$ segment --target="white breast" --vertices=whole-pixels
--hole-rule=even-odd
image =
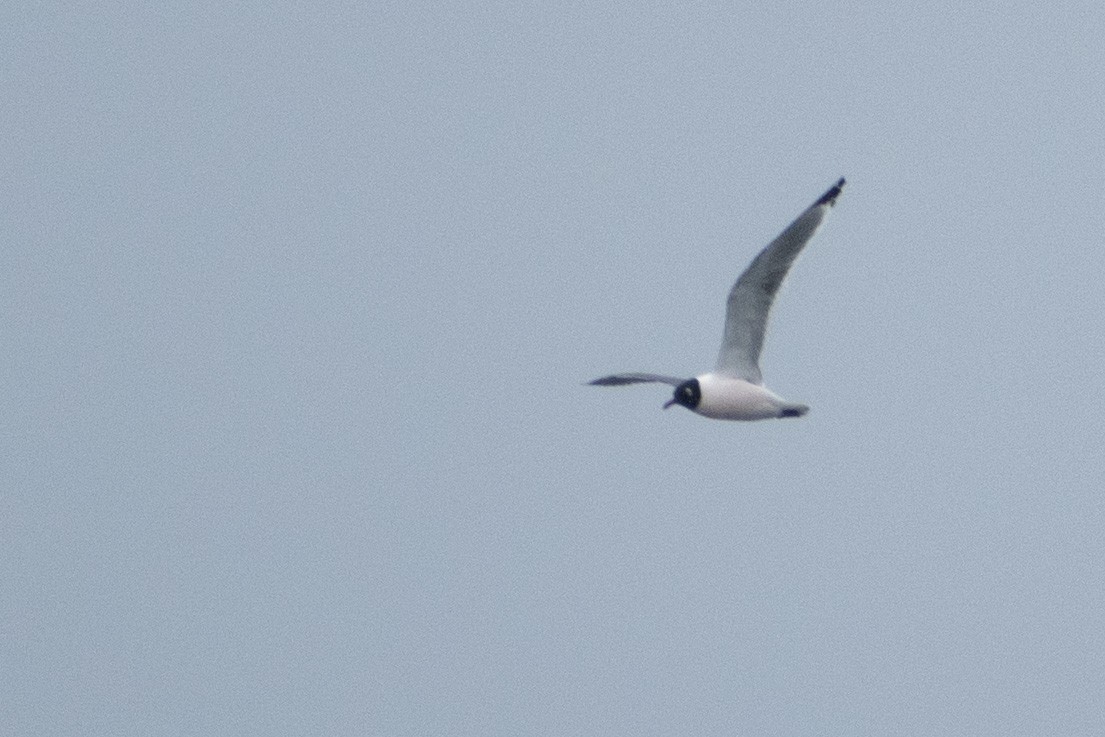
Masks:
[[[715,419],[740,420],[758,420],[778,417],[782,408],[787,402],[762,386],[739,379],[717,376],[711,373],[697,377],[701,392],[701,399],[694,411],[701,415]]]

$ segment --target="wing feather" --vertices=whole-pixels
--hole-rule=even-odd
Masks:
[[[679,386],[685,379],[674,377],[645,373],[622,373],[608,376],[596,379],[588,382],[589,385],[604,386],[618,386],[637,383],[652,382],[659,382],[669,384],[673,386]]]
[[[761,251],[735,283],[729,292],[723,340],[715,371],[720,374],[743,379],[756,384],[762,383],[759,361],[770,310],[777,292],[796,258],[818,229],[842,190],[846,180],[842,178]]]

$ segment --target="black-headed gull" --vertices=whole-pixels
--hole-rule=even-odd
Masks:
[[[759,363],[768,317],[775,295],[797,256],[815,233],[841,193],[846,180],[842,178],[763,249],[734,284],[729,294],[723,340],[715,369],[711,372],[688,379],[645,373],[626,373],[612,375],[590,381],[590,385],[615,386],[644,382],[661,382],[675,386],[673,398],[664,405],[665,410],[676,403],[709,418],[731,420],[753,420],[802,416],[810,410],[807,405],[788,402],[767,389],[763,384]]]

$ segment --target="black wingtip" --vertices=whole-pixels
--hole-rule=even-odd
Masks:
[[[816,207],[824,205],[833,206],[842,189],[846,182],[845,178],[841,177],[838,182],[816,201],[813,206]]]

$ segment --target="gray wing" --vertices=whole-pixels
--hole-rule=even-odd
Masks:
[[[759,361],[769,313],[776,293],[799,253],[815,233],[840,194],[846,180],[842,178],[759,253],[733,286],[728,297],[724,335],[715,371],[720,374],[740,378],[756,384],[762,383]]]
[[[682,384],[685,379],[681,378],[645,373],[622,373],[608,376],[596,379],[588,382],[589,385],[604,386],[619,386],[628,384],[648,382],[660,382],[676,386]]]

